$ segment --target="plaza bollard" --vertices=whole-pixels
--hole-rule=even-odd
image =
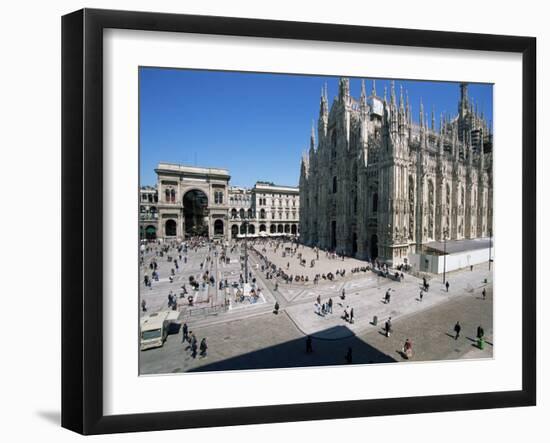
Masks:
[[[377,326],[378,321],[378,317],[375,315],[373,318],[372,324],[375,326]]]

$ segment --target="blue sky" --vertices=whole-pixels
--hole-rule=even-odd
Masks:
[[[317,125],[321,87],[327,82],[330,103],[337,93],[338,77],[290,75],[153,68],[139,68],[140,116],[140,185],[156,184],[154,169],[160,161],[208,167],[222,167],[230,170],[232,185],[251,186],[259,179],[283,185],[298,185],[301,154],[309,145],[312,121]],[[418,120],[420,97],[430,120],[432,107],[435,107],[437,127],[441,111],[456,115],[459,96],[459,83],[396,80],[396,93],[399,94],[399,84],[408,90],[414,121]],[[484,84],[469,84],[469,95],[478,105],[488,120],[492,121],[492,86]],[[351,94],[356,97],[360,95],[361,79],[352,78],[350,82]],[[376,79],[377,94],[382,97],[385,85],[389,88],[389,80]],[[371,90],[372,80],[365,77],[367,93]]]

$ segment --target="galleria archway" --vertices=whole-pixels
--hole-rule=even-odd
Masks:
[[[185,227],[185,232],[186,236],[208,236],[208,227],[205,219],[207,215],[208,198],[204,192],[196,189],[186,192],[183,198],[183,208]]]
[[[166,221],[165,226],[165,236],[169,237],[173,237],[177,235],[177,227],[176,222],[172,219],[170,219]]]
[[[218,219],[214,223],[214,235],[219,236],[223,236],[224,234],[224,225],[223,221]]]

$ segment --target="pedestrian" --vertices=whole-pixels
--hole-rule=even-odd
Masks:
[[[391,318],[390,316],[387,321],[385,323],[385,331],[386,337],[390,337],[392,331],[392,327]]]
[[[456,341],[459,337],[461,329],[461,324],[460,326],[459,321],[457,321],[454,327],[455,335],[455,339]]]
[[[473,265],[470,265],[470,271],[473,271]]]
[[[333,309],[332,311],[333,303],[332,298],[329,298],[328,303],[328,309],[329,313],[331,313],[332,315]]]
[[[345,288],[342,288],[341,297],[342,300],[346,299],[345,298]]]
[[[477,329],[477,333],[476,335],[478,339],[483,338],[484,336],[484,331],[482,327],[480,326],[479,325]]]
[[[195,335],[192,331],[191,333],[191,344],[192,358],[196,358],[197,352],[197,340]]]
[[[312,341],[311,336],[308,335],[306,339],[306,353],[310,353],[313,352],[312,345]]]
[[[348,321],[349,317],[349,312],[348,310],[349,306],[347,306],[344,310],[343,315],[343,319],[346,321]]]
[[[449,283],[447,280],[445,284],[446,288],[446,292],[450,291],[449,290]]]
[[[278,302],[276,302],[274,306],[274,314],[278,314],[279,309],[280,307]]]
[[[423,289],[421,289],[420,292],[419,296],[420,302],[422,302],[424,293]]]
[[[486,290],[484,287],[482,291],[482,297],[484,301],[486,298]]]
[[[206,338],[204,338],[201,340],[200,347],[200,356],[204,358],[205,356],[206,358],[207,349],[208,347],[206,342]]]
[[[182,327],[182,343],[185,342],[187,342],[189,338],[188,331],[188,325],[184,322],[183,326]]]
[[[385,303],[388,304],[390,303],[391,293],[391,288],[387,290],[385,296]]]
[[[145,312],[147,311],[146,304],[146,302],[144,298],[141,303],[142,311]]]
[[[349,322],[352,323],[354,323],[354,310],[355,309],[351,308],[350,313],[350,318]]]
[[[407,338],[404,344],[403,348],[403,352],[406,358],[408,359],[412,358],[412,342]]]
[[[347,364],[351,364],[352,362],[352,348],[350,347],[348,347],[347,354],[346,352],[345,359]]]

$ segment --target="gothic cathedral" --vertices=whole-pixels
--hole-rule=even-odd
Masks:
[[[303,243],[363,259],[378,259],[391,265],[403,263],[410,253],[420,253],[425,245],[435,241],[469,239],[490,236],[492,227],[492,133],[483,115],[478,113],[468,96],[468,84],[460,84],[460,99],[455,117],[441,116],[438,131],[433,110],[430,125],[421,100],[418,124],[413,122],[408,96],[404,100],[402,87],[397,101],[395,83],[391,82],[390,98],[377,96],[374,80],[371,95],[367,96],[364,80],[359,100],[351,96],[349,78],[340,78],[338,94],[329,109],[328,94],[325,86],[321,95],[317,146],[313,127],[309,152],[302,157],[300,180],[300,238]]]

